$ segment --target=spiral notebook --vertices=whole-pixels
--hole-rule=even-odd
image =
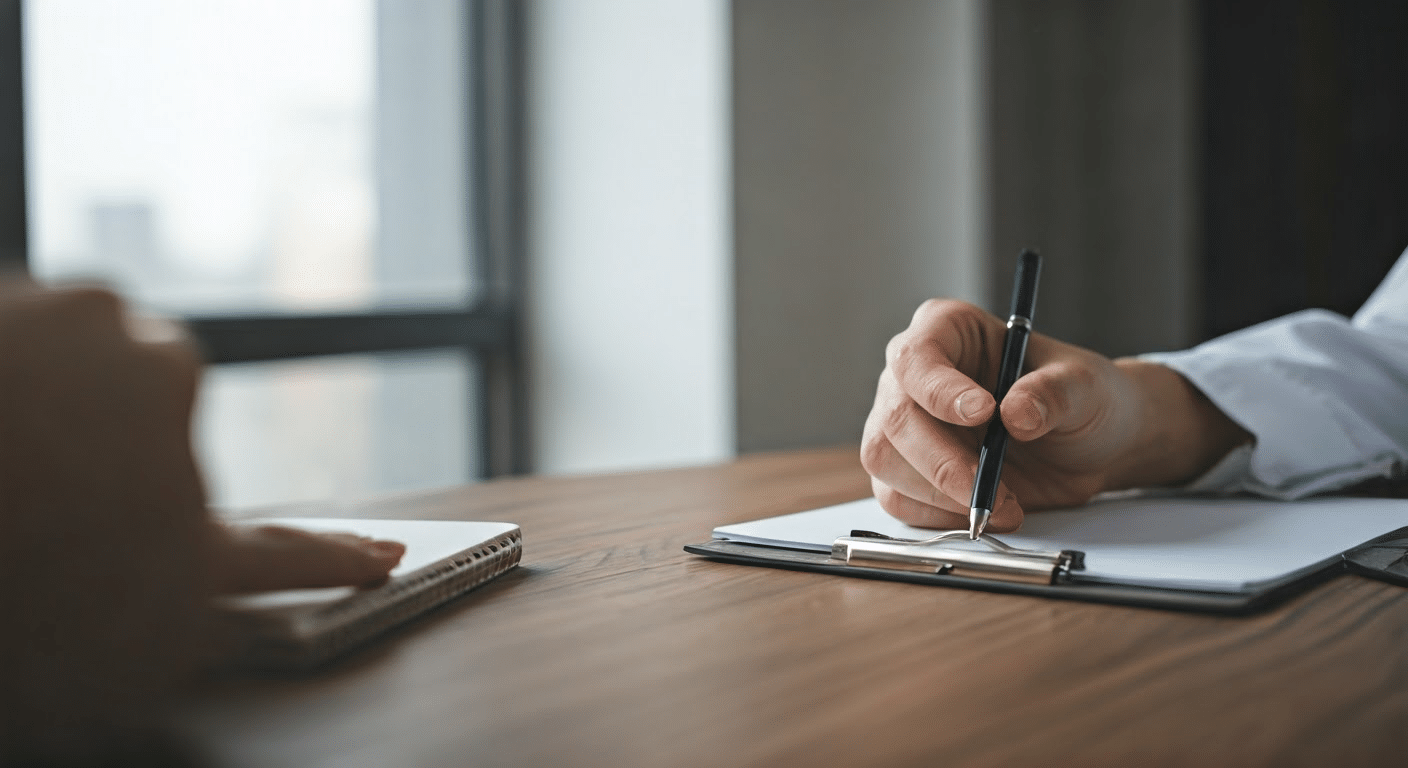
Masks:
[[[241,521],[240,525],[278,525],[314,531],[346,532],[404,543],[408,549],[386,583],[366,590],[350,587],[278,591],[218,598],[217,608],[232,623],[237,645],[234,667],[272,671],[305,669],[319,665],[490,580],[518,565],[522,552],[522,536],[517,524],[494,522],[424,521],[299,518],[277,518]]]

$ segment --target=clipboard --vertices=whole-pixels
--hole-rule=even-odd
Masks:
[[[1009,546],[1002,538],[984,535],[979,543],[969,542],[967,531],[927,532],[936,535],[903,537],[856,528],[832,539],[829,550],[819,551],[816,540],[805,543],[742,541],[718,535],[731,527],[722,526],[711,541],[684,546],[685,551],[721,562],[1000,593],[1226,615],[1247,615],[1263,611],[1330,579],[1349,573],[1408,587],[1408,501],[1402,501],[1371,522],[1360,517],[1360,530],[1391,529],[1370,539],[1277,575],[1237,588],[1208,589],[1184,583],[1166,587],[1156,583],[1093,581],[1086,577],[1085,551],[1073,548],[1037,548]],[[1305,512],[1304,507],[1281,507],[1298,502],[1258,502],[1269,506],[1267,516],[1283,509]],[[1363,508],[1363,503],[1347,499],[1330,502],[1343,504],[1346,515]],[[842,506],[762,521],[822,513]],[[1118,515],[1122,508],[1117,500],[1105,512]],[[869,510],[861,522],[877,522]]]

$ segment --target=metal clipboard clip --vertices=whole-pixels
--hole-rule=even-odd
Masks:
[[[1054,584],[1070,571],[1083,569],[1083,552],[1070,550],[1048,551],[1020,549],[1011,546],[985,533],[974,542],[964,530],[949,531],[927,540],[900,539],[869,531],[853,530],[850,536],[837,538],[831,548],[831,559],[853,567],[911,571],[989,580],[1037,584]]]

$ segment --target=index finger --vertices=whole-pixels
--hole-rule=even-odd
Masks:
[[[318,533],[275,525],[253,526],[218,526],[216,532],[222,550],[216,564],[217,588],[223,593],[242,593],[283,589],[365,585],[384,579],[400,560],[406,549],[401,543],[369,539],[352,534]]]
[[[989,326],[996,320],[979,308],[963,302],[931,299],[920,306],[907,330],[893,338],[887,348],[887,366],[904,392],[927,412],[945,422],[965,426],[977,426],[987,422],[993,414],[996,400],[972,376],[979,375],[987,357]]]

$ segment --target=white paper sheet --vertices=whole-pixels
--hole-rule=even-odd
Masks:
[[[998,538],[1015,547],[1048,550],[1074,549],[1085,553],[1085,570],[1071,574],[1073,580],[1217,592],[1241,592],[1311,569],[1370,539],[1408,525],[1408,500],[1327,498],[1290,502],[1236,498],[1147,497],[1100,501],[1073,509],[1029,514],[1019,534],[998,534]],[[903,538],[926,539],[937,532],[909,527],[892,518],[871,498],[816,510],[716,528],[713,537],[749,543],[829,552],[833,540],[857,528]]]

